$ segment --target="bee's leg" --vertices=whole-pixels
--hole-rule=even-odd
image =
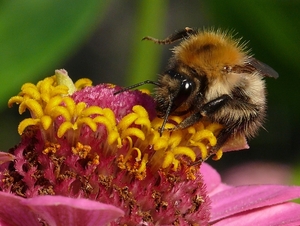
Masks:
[[[217,139],[217,143],[216,145],[212,147],[211,151],[212,153],[216,153],[228,140],[232,135],[233,133],[233,129],[231,128],[225,128],[223,129],[222,129],[218,135]]]
[[[174,42],[185,38],[191,35],[196,34],[197,34],[197,31],[192,29],[193,28],[186,27],[186,28],[171,35],[165,39],[161,40],[148,36],[145,37],[141,40],[149,40],[155,42],[153,43],[162,44],[170,44]]]
[[[183,129],[188,127],[198,122],[202,117],[206,116],[208,117],[212,115],[226,105],[226,103],[232,99],[229,95],[225,94],[203,105],[199,111],[191,115],[182,121],[175,129]],[[217,144],[213,147],[210,154],[208,155],[210,156],[218,151],[224,144],[228,139],[230,137],[231,133],[232,132],[230,128],[224,128],[220,133],[218,136]],[[199,159],[192,163],[191,166],[201,164],[202,160],[204,159]]]
[[[201,118],[205,116],[209,116],[208,117],[216,112],[222,108],[227,102],[231,100],[231,98],[229,95],[225,94],[203,105],[200,110],[194,113],[188,117],[184,119],[181,123],[177,125],[175,129],[183,129],[188,127],[191,126],[199,121],[200,121]]]
[[[233,99],[229,96],[230,95],[224,94],[219,97],[205,104],[201,107],[200,112],[202,116],[208,116],[208,117],[213,114],[217,111],[221,109],[227,102]]]

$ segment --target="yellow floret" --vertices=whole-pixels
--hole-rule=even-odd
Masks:
[[[90,79],[86,78],[81,78],[83,79],[80,79],[75,82],[75,86],[77,90],[80,90],[84,88],[85,87],[90,86],[92,85],[92,81]]]
[[[87,79],[82,79],[73,84],[72,80],[67,76],[67,72],[63,70],[57,70],[55,75],[47,78],[41,81],[36,85],[29,83],[24,84],[19,95],[13,97],[7,102],[10,107],[15,103],[19,105],[19,111],[21,115],[25,110],[29,110],[31,114],[31,118],[24,119],[19,125],[18,131],[21,135],[28,126],[36,126],[43,130],[41,134],[45,136],[45,140],[55,141],[61,138],[68,141],[71,144],[73,153],[84,159],[88,158],[89,164],[98,165],[101,160],[97,152],[90,146],[79,142],[78,138],[82,132],[82,128],[92,134],[85,135],[85,139],[93,139],[99,137],[103,139],[104,135],[99,133],[106,132],[106,139],[100,147],[107,147],[106,154],[110,154],[116,157],[119,168],[127,171],[139,179],[144,179],[148,169],[155,171],[160,170],[168,173],[188,168],[187,173],[187,178],[195,178],[193,174],[192,165],[195,161],[199,161],[205,160],[212,155],[217,159],[221,158],[222,154],[221,150],[215,153],[211,153],[211,148],[217,144],[217,135],[223,127],[218,124],[206,122],[200,122],[188,128],[179,130],[175,128],[184,118],[177,116],[172,116],[166,124],[164,132],[161,135],[159,131],[164,119],[155,118],[151,122],[147,111],[143,106],[137,105],[132,108],[132,112],[126,115],[117,123],[116,117],[113,111],[107,108],[101,108],[97,106],[88,106],[83,102],[76,103],[70,96],[73,92],[86,86],[91,85],[91,81]],[[55,143],[48,142],[43,153],[48,154],[54,153],[61,147]],[[85,129],[89,126],[89,130]]]

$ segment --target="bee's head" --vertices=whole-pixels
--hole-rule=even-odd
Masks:
[[[166,71],[163,75],[160,76],[158,81],[160,85],[156,88],[155,93],[155,97],[157,105],[157,112],[160,117],[167,117],[171,114],[180,115],[185,114],[189,108],[188,104],[190,97],[195,89],[196,85],[194,81],[190,77],[185,74],[172,69]]]

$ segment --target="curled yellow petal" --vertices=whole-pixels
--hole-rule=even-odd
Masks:
[[[21,88],[22,92],[22,94],[24,94],[23,91],[30,88],[36,88],[34,89],[38,90],[37,86],[32,83],[24,83]]]
[[[19,104],[24,100],[24,98],[20,96],[14,96],[10,98],[8,102],[8,107],[12,107],[12,106],[14,103]]]
[[[213,160],[217,160],[221,159],[222,155],[223,155],[223,151],[221,149],[219,150],[218,150],[212,158]]]
[[[39,102],[33,99],[28,99],[23,102],[24,103],[24,107],[28,108],[33,116],[33,117],[38,118],[42,117],[44,113],[42,107],[39,103]]]
[[[136,128],[130,128],[126,129],[126,130],[122,132],[121,137],[126,138],[124,137],[130,136],[134,136],[142,140],[145,140],[145,135],[140,129]]]
[[[139,168],[137,172],[140,173],[145,171],[146,169],[146,165],[148,161],[148,154],[146,154],[144,155]]]
[[[25,96],[26,95],[33,99],[38,100],[39,100],[41,96],[40,97],[40,93],[35,86],[25,86],[27,87],[22,89],[22,94]]]
[[[83,117],[85,118],[81,118],[76,121],[76,122],[78,125],[78,127],[80,127],[84,124],[90,127],[93,132],[95,132],[97,129],[97,124],[92,120],[94,119],[87,117]]]
[[[98,115],[102,115],[103,113],[103,109],[97,106],[92,106],[90,107],[89,107],[85,109],[81,112],[81,115],[84,117],[89,116],[94,114]]]
[[[156,141],[154,144],[154,150],[164,150],[168,148],[168,141],[165,139],[159,139],[157,143]]]
[[[195,134],[194,135],[192,139],[198,141],[200,141],[206,139],[208,140],[211,146],[212,146],[216,145],[217,141],[216,137],[214,136],[213,132],[205,129],[205,130],[200,131]]]
[[[133,112],[137,113],[140,117],[143,117],[148,118],[148,113],[145,108],[140,105],[136,105],[132,108]]]
[[[71,123],[72,122],[67,121],[65,122],[63,122],[59,127],[57,132],[57,136],[60,138],[63,137],[64,134],[70,129],[75,129],[77,128],[73,126],[76,126]]]
[[[112,125],[116,125],[116,120],[114,112],[110,109],[108,108],[104,108],[103,110],[103,114],[109,121],[110,119],[110,121]]]
[[[110,146],[112,144],[120,138],[119,133],[115,131],[111,131],[108,133],[107,142]]]
[[[180,161],[176,159],[174,159],[172,165],[173,163],[173,168],[171,168],[175,171],[177,171],[179,169]]]
[[[72,117],[70,114],[70,112],[65,107],[61,106],[57,106],[51,110],[51,114],[50,112],[51,117],[56,118],[59,116],[61,116],[67,121],[71,121]]]
[[[18,132],[21,136],[26,128],[27,127],[32,125],[36,125],[41,121],[38,119],[28,118],[23,120],[19,123],[18,128]]]
[[[207,146],[200,142],[194,142],[196,143],[192,143],[192,146],[198,147],[198,149],[199,149],[201,153],[201,157],[202,159],[206,159],[208,155],[208,151],[206,147]]]
[[[75,82],[75,86],[77,90],[80,90],[84,88],[85,87],[90,86],[92,85],[92,81],[90,79],[86,78],[82,78],[80,79]]]
[[[170,137],[168,141],[170,145],[171,150],[172,149],[178,146],[180,143],[182,139],[182,131],[178,130],[174,131],[173,131],[171,136]]]
[[[120,128],[122,130],[126,130],[138,117],[139,116],[135,113],[129,113],[128,115],[124,116],[120,122],[119,121],[118,128]]]
[[[40,122],[42,126],[42,127],[44,130],[48,130],[48,129],[51,125],[53,121],[51,117],[47,115],[45,115],[40,118]]]
[[[74,100],[70,97],[67,96],[62,98],[62,102],[68,111],[69,111],[70,115],[74,115],[75,110],[76,106],[76,104]]]
[[[86,107],[86,103],[82,102],[80,102],[75,105],[75,109],[73,115],[74,115],[78,116],[82,114],[81,113]]]
[[[44,109],[45,114],[50,114],[53,108],[54,108],[60,105],[63,99],[61,96],[56,96],[50,99],[52,100],[49,100],[49,103],[48,101]]]
[[[133,148],[133,150],[135,150],[137,154],[137,157],[134,159],[137,161],[141,161],[141,150],[138,148]]]
[[[67,87],[63,85],[60,85],[53,87],[50,93],[50,95],[51,97],[59,95],[62,96],[67,96],[65,95],[69,94],[69,90],[68,87]]]
[[[103,116],[98,116],[96,117],[92,120],[96,123],[104,124],[108,131],[112,130],[112,125],[111,125],[109,120]]]
[[[164,169],[170,166],[172,163],[174,159],[174,153],[173,153],[170,151],[169,151],[165,153],[164,159],[162,164],[162,168]]]
[[[191,148],[183,146],[179,146],[179,147],[174,148],[172,151],[175,156],[178,155],[184,155],[188,157],[193,161],[195,161],[196,158],[196,154],[195,153]]]
[[[138,118],[135,120],[135,124],[137,125],[141,125],[146,127],[148,131],[149,130],[151,129],[151,123],[149,119],[145,117],[143,118]]]

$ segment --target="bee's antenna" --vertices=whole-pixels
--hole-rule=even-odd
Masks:
[[[139,83],[123,88],[120,90],[114,93],[114,95],[116,95],[123,92],[130,90],[143,85],[148,84],[152,84],[158,86],[159,86],[161,85],[157,82],[149,80],[145,80],[145,81]]]

